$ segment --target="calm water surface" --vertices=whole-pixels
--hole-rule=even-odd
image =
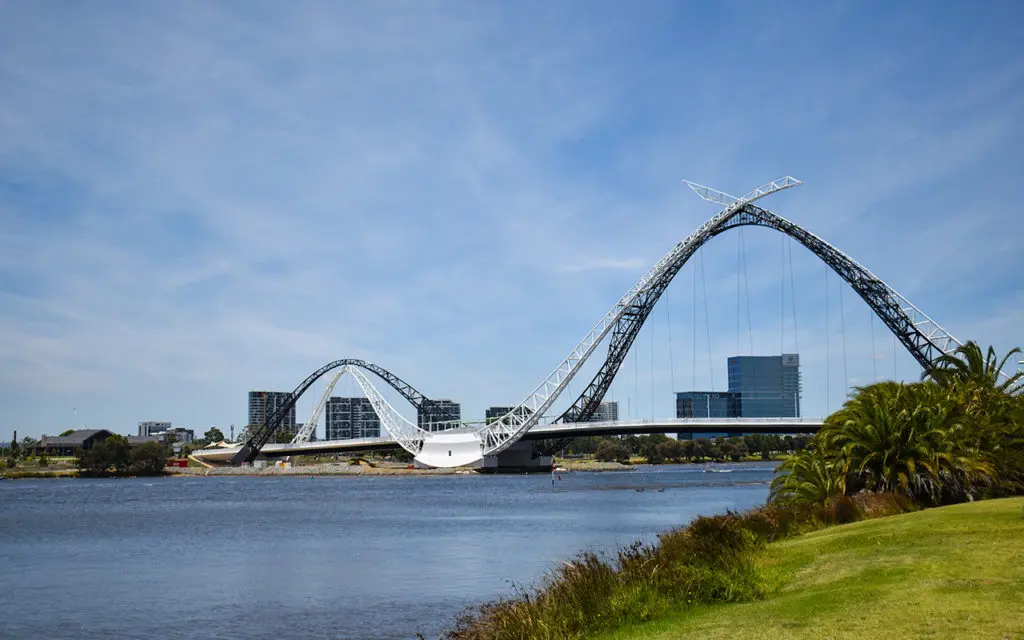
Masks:
[[[438,636],[464,607],[509,593],[511,584],[533,584],[558,560],[570,558],[582,549],[609,551],[691,520],[694,516],[750,507],[765,502],[771,464],[730,465],[731,473],[706,473],[698,466],[641,467],[631,472],[565,474],[553,489],[548,475],[400,477],[240,477],[103,480],[25,480],[0,482],[0,637],[7,639],[64,638],[309,638],[365,640]]]

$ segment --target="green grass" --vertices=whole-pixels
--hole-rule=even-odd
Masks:
[[[769,545],[759,563],[769,582],[768,598],[756,602],[705,606],[681,611],[659,619],[601,636],[604,640],[752,639],[894,639],[915,638],[1024,639],[1024,497],[962,504],[830,528]]]

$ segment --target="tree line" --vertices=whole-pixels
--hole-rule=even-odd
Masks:
[[[662,434],[630,435],[619,437],[603,437],[597,436],[573,439],[562,451],[562,455],[593,455],[597,460],[625,462],[632,458],[640,458],[649,464],[660,464],[668,462],[738,461],[754,455],[768,461],[779,455],[792,454],[804,448],[811,439],[809,435],[784,436],[759,434],[731,437],[699,438],[691,440],[678,440]]]
[[[76,463],[82,475],[96,476],[129,474],[134,475],[163,475],[168,459],[168,446],[157,442],[148,442],[132,447],[125,436],[114,435],[96,443],[88,450],[81,452],[77,459]]]

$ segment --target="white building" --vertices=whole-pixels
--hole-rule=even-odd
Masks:
[[[138,436],[149,436],[154,435],[159,432],[164,432],[169,431],[172,427],[172,423],[169,421],[142,421],[138,423]]]

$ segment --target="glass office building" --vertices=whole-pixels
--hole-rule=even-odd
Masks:
[[[459,426],[450,422],[461,420],[461,404],[448,399],[426,400],[417,413],[417,425],[422,429],[428,431],[437,431],[449,429]]]
[[[591,417],[590,422],[613,422],[619,420],[619,406],[617,401],[603,401]]]
[[[676,418],[726,418],[739,417],[739,399],[738,394],[727,392],[704,391],[676,392]]]
[[[325,431],[325,439],[329,441],[359,438],[380,437],[380,424],[379,419],[369,399],[364,397],[330,397],[325,407],[326,416]]]
[[[485,420],[487,424],[489,424],[503,417],[514,410],[516,408],[512,406],[491,406],[485,412]],[[527,416],[532,414],[532,410],[527,407],[520,407],[520,415]]]
[[[800,417],[800,407],[801,385],[798,354],[783,354],[779,356],[738,356],[728,358],[728,380],[729,392],[738,396],[738,417]]]
[[[260,391],[249,391],[248,396],[248,425],[260,425],[265,424],[268,414],[272,414],[280,407],[289,401],[291,397],[290,392]],[[291,405],[281,424],[281,429],[287,432],[294,433],[296,428],[296,410],[294,405]]]

